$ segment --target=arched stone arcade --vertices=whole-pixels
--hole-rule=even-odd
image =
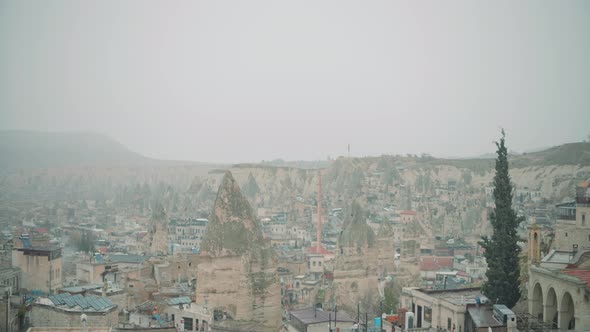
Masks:
[[[557,307],[558,309],[557,296],[554,287],[550,287],[548,291],[544,308],[544,315],[543,315],[545,322],[551,324],[553,328],[557,328],[558,318],[558,314]]]
[[[532,316],[542,321],[543,321],[543,317],[544,311],[543,313],[544,304],[543,291],[540,283],[536,283],[533,290],[533,296],[531,301],[531,305],[530,312]]]
[[[542,281],[533,281],[533,286],[529,296],[529,312],[533,317],[550,325],[555,329],[559,329],[561,331],[576,330],[576,314],[574,296],[567,290],[558,288],[551,284],[543,285]]]
[[[559,330],[575,330],[575,312],[574,303],[572,297],[569,292],[565,292],[562,297],[560,302],[559,311]]]

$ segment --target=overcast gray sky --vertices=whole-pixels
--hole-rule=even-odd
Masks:
[[[440,156],[469,156],[493,152],[500,125],[507,130],[509,148],[516,150],[549,146],[585,139],[590,130],[590,1],[254,1],[0,1],[0,129],[12,129],[97,131],[111,136],[139,153],[158,158],[229,162],[283,159],[318,159],[346,154],[347,143],[355,156],[425,152]]]

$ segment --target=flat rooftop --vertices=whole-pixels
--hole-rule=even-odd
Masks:
[[[417,288],[411,290],[413,291],[417,291],[428,295],[432,297],[442,299],[456,305],[475,304],[478,297],[483,297],[483,295],[480,288],[464,288],[441,290],[428,290]]]
[[[338,322],[355,322],[349,315],[342,311],[338,311],[337,315],[332,311],[324,311],[320,309],[306,308],[304,309],[294,310],[289,312],[291,318],[297,319],[305,325],[311,324],[318,323],[328,322],[330,320],[334,321],[336,316]]]
[[[490,305],[471,306],[471,304],[468,308],[468,312],[471,317],[476,328],[493,327],[500,327],[505,325],[494,318],[493,307]]]

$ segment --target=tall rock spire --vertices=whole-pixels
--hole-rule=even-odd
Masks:
[[[247,253],[256,255],[264,245],[264,242],[261,228],[248,201],[242,193],[238,184],[229,171],[226,171],[219,188],[202,246],[203,252],[211,256],[225,256],[242,255]]]
[[[228,319],[215,322],[213,327],[229,331],[250,331],[273,332],[279,330],[281,323],[281,290],[276,268],[276,258],[272,249],[265,245],[260,225],[254,215],[252,209],[232,175],[228,170],[223,177],[209,221],[207,232],[203,240],[201,261],[198,265],[196,295],[196,303],[227,313]]]

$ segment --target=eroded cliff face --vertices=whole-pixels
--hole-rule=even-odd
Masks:
[[[273,251],[264,242],[260,226],[249,203],[242,193],[232,174],[228,170],[222,179],[202,246],[203,253],[198,267],[196,297],[197,303],[207,305],[210,309],[225,311],[231,319],[214,322],[215,325],[237,331],[276,331],[280,328],[281,318],[280,285],[276,270],[277,262]]]
[[[150,222],[149,238],[150,240],[150,252],[154,254],[166,255],[168,252],[168,219],[165,212],[164,207],[159,203],[155,203],[153,208],[152,215]]]
[[[359,202],[355,201],[346,210],[344,217],[343,229],[338,240],[338,247],[347,252],[352,252],[360,255],[366,252],[375,245],[375,233],[366,222],[368,214],[362,207]]]
[[[114,196],[113,205],[142,214],[153,199],[160,199],[170,218],[185,218],[207,215],[216,200],[216,193],[225,172],[214,166],[196,169],[188,166],[141,169],[136,169],[50,170],[21,174],[17,173],[4,177],[5,190],[16,197],[36,197],[53,194],[56,186],[71,188],[67,192],[72,199],[79,199],[79,193],[91,193],[89,199]],[[451,180],[456,182],[460,190],[482,191],[493,179],[494,159],[437,159],[429,157],[381,156],[361,158],[342,158],[323,164],[323,189],[325,206],[345,207],[355,199],[364,199],[376,193],[383,195],[402,195],[400,184],[410,189],[412,194],[433,194],[435,187],[443,187]],[[295,197],[302,197],[306,200],[317,197],[318,170],[251,164],[229,167],[255,212],[260,207],[293,213],[297,210],[293,202]],[[562,153],[544,152],[540,154],[521,155],[510,158],[510,173],[516,189],[538,190],[548,201],[561,201],[567,197],[572,198],[575,184],[590,177],[590,158],[562,158]],[[590,156],[589,147],[570,152],[574,156]]]
[[[398,186],[402,184],[411,189],[413,194],[432,193],[436,187],[445,187],[449,181],[455,181],[460,190],[482,190],[492,182],[494,173],[494,159],[449,160],[429,158],[388,156],[360,158],[341,158],[331,163],[323,172],[323,188],[326,204],[333,202],[336,207],[344,207],[356,199],[364,199],[373,192],[402,194]],[[230,168],[237,182],[249,188],[253,188],[248,198],[260,206],[288,208],[294,197],[301,196],[305,198],[317,197],[318,179],[318,170],[252,165],[243,165]],[[567,197],[572,197],[575,184],[590,177],[590,164],[553,164],[544,160],[532,162],[522,158],[511,158],[510,175],[517,189],[527,188],[531,190],[539,190],[543,198],[553,201],[560,201]]]

